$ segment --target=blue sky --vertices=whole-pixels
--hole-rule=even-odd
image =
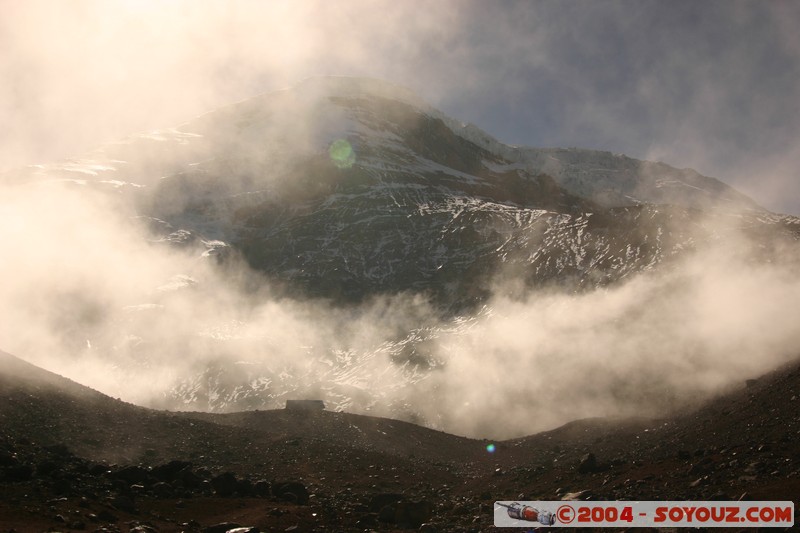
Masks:
[[[439,0],[435,2],[367,0],[226,1],[82,0],[55,2],[44,0],[0,0],[0,117],[7,126],[0,133],[0,168],[69,156],[132,132],[174,125],[214,107],[293,84],[306,77],[318,75],[353,75],[383,78],[411,88],[455,118],[478,125],[504,142],[521,145],[578,147],[608,150],[697,170],[732,184],[772,210],[800,215],[800,35],[800,2],[724,0],[517,1]]]

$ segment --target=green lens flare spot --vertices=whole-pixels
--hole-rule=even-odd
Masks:
[[[496,449],[496,448],[495,444],[491,443],[486,446],[487,453],[494,453]]]
[[[355,161],[355,154],[351,145],[346,139],[338,139],[332,143],[329,149],[329,154],[332,161],[338,168],[348,168],[352,166]]]

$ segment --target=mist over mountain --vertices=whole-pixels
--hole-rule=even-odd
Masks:
[[[180,409],[223,411],[277,407],[287,398],[320,397],[333,409],[394,416],[465,435],[517,436],[586,416],[657,414],[704,397],[796,357],[800,338],[793,321],[800,298],[798,247],[800,219],[770,212],[722,182],[690,170],[593,150],[514,147],[438,111],[407,90],[378,80],[334,77],[309,79],[294,87],[227,106],[170,129],[134,135],[69,161],[32,167],[4,176],[2,237],[11,258],[1,266],[5,348],[79,381],[137,403]],[[543,413],[532,420],[497,420],[497,411],[523,404]]]

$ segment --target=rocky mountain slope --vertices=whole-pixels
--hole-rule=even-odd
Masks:
[[[429,292],[444,307],[461,311],[487,299],[486,285],[503,273],[512,272],[530,286],[557,285],[570,290],[607,284],[653,267],[686,249],[720,237],[700,213],[713,211],[724,227],[765,228],[770,232],[790,231],[796,239],[798,220],[772,216],[746,197],[718,180],[669,166],[591,150],[522,148],[504,145],[476,127],[456,122],[406,90],[377,80],[348,78],[317,78],[284,91],[268,94],[217,110],[173,129],[140,135],[104,147],[79,160],[29,170],[38,179],[67,180],[123,195],[166,241],[185,246],[189,242],[202,243],[212,255],[231,248],[242,253],[251,266],[308,294],[353,301],[377,294],[404,291]]]
[[[0,352],[0,522],[8,531],[119,531],[128,532],[225,531],[241,525],[264,531],[387,531],[409,530],[475,532],[491,530],[494,500],[623,499],[705,500],[711,499],[791,500],[800,490],[800,419],[796,406],[800,383],[800,369],[793,363],[694,410],[659,419],[596,419],[577,421],[549,432],[496,443],[494,453],[487,452],[488,441],[467,439],[388,419],[329,412],[263,411],[223,415],[153,411],[117,401]]]

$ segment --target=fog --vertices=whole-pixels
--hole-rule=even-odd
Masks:
[[[797,247],[779,248],[756,260],[752,241],[729,232],[717,245],[686,255],[684,259],[610,287],[573,295],[549,290],[521,291],[513,278],[498,276],[486,308],[471,317],[443,318],[421,294],[387,295],[345,307],[323,300],[287,296],[266,278],[234,260],[221,265],[191,247],[177,249],[155,240],[131,209],[84,186],[51,182],[2,189],[0,239],[6,252],[0,267],[0,335],[5,350],[106,393],[142,405],[181,408],[163,395],[176,385],[188,390],[204,381],[190,381],[212,365],[240,363],[270,377],[272,399],[254,406],[278,408],[286,397],[323,397],[332,408],[406,418],[458,434],[497,438],[527,434],[588,416],[659,416],[758,376],[800,354],[800,331],[796,326],[800,288]],[[410,364],[397,354],[416,337],[425,365]]]
[[[318,0],[289,1],[81,0],[54,3],[46,0],[2,0],[0,24],[0,170],[72,156],[133,132],[173,126],[218,106],[292,85],[303,78],[324,75],[370,76],[408,86],[453,117],[476,124],[504,142],[518,145],[602,149],[642,159],[655,159],[726,180],[771,210],[800,215],[798,183],[800,120],[796,95],[800,92],[800,44],[795,29],[800,18],[800,6],[790,0],[759,2],[744,0],[673,1],[601,0],[590,4],[553,1],[505,1],[500,9],[478,0],[449,0],[421,6],[414,2],[360,0],[334,4]]]
[[[588,416],[661,415],[736,386],[800,354],[798,250],[785,244],[767,254],[748,237],[721,227],[724,238],[663,267],[606,287],[577,294],[528,289],[501,271],[493,281],[485,308],[468,317],[444,316],[423,294],[385,294],[352,306],[298,295],[232,256],[220,264],[197,242],[180,248],[164,241],[123,193],[100,192],[49,167],[49,180],[4,180],[0,187],[0,348],[115,397],[146,406],[200,409],[213,393],[206,369],[215,364],[250,383],[259,380],[275,396],[257,407],[279,407],[285,397],[321,397],[332,406],[354,412],[398,416],[458,434],[499,439],[528,434]],[[47,2],[11,0],[0,3],[0,80],[0,169],[78,155],[135,132],[173,126],[220,106],[321,74],[369,75],[408,85],[458,119],[470,120],[507,142],[607,148],[705,170],[735,170],[738,183],[767,205],[795,209],[797,155],[795,123],[776,112],[795,97],[791,75],[781,75],[775,91],[756,94],[740,123],[727,113],[746,97],[706,78],[675,120],[672,104],[687,93],[680,83],[667,88],[661,75],[637,77],[630,92],[641,95],[632,110],[606,99],[618,86],[558,45],[583,41],[567,29],[587,25],[592,15],[555,9],[556,3],[509,3],[490,30],[476,33],[486,9],[472,2],[422,5],[409,2]],[[273,125],[284,139],[313,152],[319,125],[299,114],[296,124]],[[609,2],[602,14],[635,27],[643,13],[624,2]],[[253,145],[229,179],[273,162]],[[662,75],[701,72],[704,62],[687,64],[689,53],[665,58],[681,66]],[[780,28],[781,57],[798,48],[794,28]],[[159,161],[149,175],[137,177],[155,184],[175,162]],[[550,88],[527,93],[532,78],[544,74]],[[182,405],[168,393],[177,387],[196,401]],[[552,102],[561,115],[530,114]],[[612,74],[647,57],[613,63]],[[497,131],[505,117],[517,113],[511,129]],[[551,99],[564,86],[572,86],[568,100]],[[757,70],[751,67],[732,79],[749,81]],[[408,349],[419,355],[424,365],[406,361]],[[752,134],[728,135],[739,127],[754,127]],[[749,142],[761,133],[772,141],[756,145]],[[530,33],[520,34],[520,21],[533,24]],[[784,3],[766,17],[775,23]],[[504,100],[500,108],[478,102]],[[740,56],[726,56],[725,66]]]
[[[442,340],[440,348],[448,353],[446,369],[421,386],[427,391],[433,391],[437,400],[429,405],[448,406],[427,409],[431,416],[441,415],[443,424],[475,435],[520,435],[534,428],[554,427],[572,419],[595,416],[657,416],[692,405],[722,391],[744,387],[744,379],[756,378],[786,361],[796,360],[800,349],[800,335],[793,317],[800,301],[797,249],[782,252],[785,263],[759,264],[749,260],[747,249],[729,241],[722,246],[696,253],[674,267],[642,275],[615,287],[577,296],[531,293],[517,299],[498,298],[491,302],[493,313],[467,334]]]

